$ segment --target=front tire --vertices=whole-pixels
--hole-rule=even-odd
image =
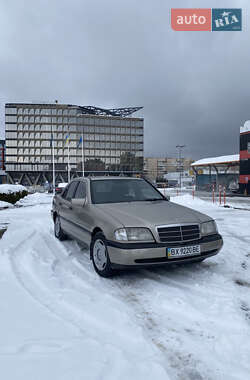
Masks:
[[[59,215],[56,215],[54,223],[54,231],[55,237],[61,241],[66,240],[67,238],[66,234],[63,231],[61,227],[61,223]]]
[[[114,273],[111,267],[111,265],[107,248],[105,236],[102,233],[98,232],[92,239],[90,250],[92,260],[95,271],[101,276],[104,277],[111,277]]]

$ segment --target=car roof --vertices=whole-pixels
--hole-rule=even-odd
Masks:
[[[125,177],[115,176],[89,176],[87,177],[76,177],[71,180],[70,183],[74,181],[79,181],[86,180],[90,182],[92,181],[107,180],[139,180],[141,181],[145,179],[141,178],[133,177],[129,177],[123,176]]]
[[[142,178],[131,177],[113,176],[90,176],[92,177],[87,177],[87,179],[91,180],[89,181],[96,180],[115,180],[113,179],[118,180],[142,180]]]

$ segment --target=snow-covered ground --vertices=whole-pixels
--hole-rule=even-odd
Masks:
[[[224,239],[224,247],[220,253],[202,263],[123,272],[112,279],[99,278],[92,268],[87,252],[82,249],[73,241],[59,242],[54,237],[50,212],[52,195],[48,194],[32,194],[20,201],[18,207],[0,211],[0,221],[9,227],[0,241],[0,358],[1,378],[8,380],[39,380],[122,379],[221,380],[245,380],[249,378],[250,368],[250,257],[249,211],[226,209],[187,194],[170,199],[206,213],[215,218]]]

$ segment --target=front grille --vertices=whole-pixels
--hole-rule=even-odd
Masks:
[[[196,240],[200,238],[200,231],[199,226],[200,225],[197,224],[193,225],[185,225],[166,227],[168,226],[162,227],[158,227],[157,229],[159,236],[160,241],[163,242],[179,242]]]

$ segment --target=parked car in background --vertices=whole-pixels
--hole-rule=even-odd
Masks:
[[[62,192],[64,188],[69,184],[67,183],[58,183],[58,184],[55,188],[55,193],[59,194],[60,193]]]
[[[125,268],[142,267],[150,265],[158,266],[166,264],[183,263],[194,261],[201,261],[218,253],[224,243],[213,219],[206,215],[168,201],[154,186],[144,179],[120,177],[91,177],[74,179],[65,187],[62,193],[56,194],[53,200],[52,213],[55,235],[60,241],[69,236],[87,244],[90,248],[90,258],[97,273],[105,277],[111,276],[115,268]]]
[[[229,190],[233,193],[238,193],[239,191],[239,183],[235,181],[231,181],[228,187]]]

